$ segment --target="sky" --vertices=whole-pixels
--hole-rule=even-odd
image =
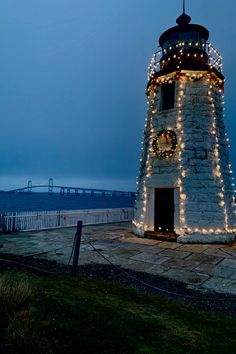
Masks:
[[[147,68],[153,53],[158,50],[158,39],[162,32],[175,25],[175,20],[182,12],[182,0],[176,0],[1,0],[0,7],[0,189],[5,190],[26,185],[28,180],[32,180],[33,184],[46,183],[51,176],[56,184],[101,188],[135,190],[139,166],[140,149],[147,109],[145,90],[147,79]],[[225,80],[225,122],[231,144],[231,160],[236,171],[236,101],[235,97],[236,77],[235,62],[236,50],[235,46],[236,24],[235,18],[236,2],[232,0],[225,2],[218,0],[186,0],[186,11],[192,18],[192,23],[197,23],[207,27],[210,32],[210,41],[220,52],[223,57]]]

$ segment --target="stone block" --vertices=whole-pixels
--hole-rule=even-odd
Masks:
[[[184,259],[190,255],[192,253],[188,252],[179,250],[179,248],[176,249],[178,250],[168,249],[162,252],[162,255],[165,256],[173,257],[177,259]]]
[[[148,186],[152,186],[156,187],[157,183],[160,188],[165,188],[163,187],[169,188],[167,187],[172,187],[175,185],[176,177],[176,176],[168,174],[163,174],[155,175],[156,174],[152,175],[148,181]]]
[[[192,254],[186,258],[186,261],[195,261],[201,263],[206,263],[214,265],[220,264],[219,263],[224,259],[221,257],[211,255],[207,255],[204,253],[200,253],[202,254]]]
[[[236,271],[236,259],[225,259],[221,262],[221,266],[225,267],[232,268]]]
[[[190,201],[188,197],[188,199],[185,204],[185,209],[186,207],[187,212],[202,211],[200,212],[209,211],[214,211],[218,212],[219,211],[219,207],[217,203],[214,203],[212,199],[216,197],[214,196],[210,196],[207,201],[207,196],[196,194]],[[206,199],[206,201],[205,202],[202,200]]]
[[[198,194],[201,189],[205,189],[205,181],[200,180],[199,178],[195,178],[194,180],[191,180],[191,184],[189,187],[189,183],[186,183],[188,182],[184,180],[183,183],[185,190],[186,188],[188,192],[189,190],[190,195],[189,198],[193,193],[194,195],[194,191],[198,192]],[[191,185],[191,190],[190,188]]]
[[[236,280],[231,279],[229,278],[217,277],[213,277],[209,279],[202,285],[203,287],[204,288],[208,290],[213,290],[222,293],[232,294],[236,295]]]
[[[196,269],[195,267],[195,271],[196,271],[213,276],[225,278],[228,278],[233,276],[233,270],[228,268],[222,267],[219,266],[221,265],[214,265],[206,263],[201,263]]]
[[[192,174],[192,175],[187,177],[189,177],[189,180],[200,180],[204,182],[207,187],[209,186],[210,187],[209,183],[210,181],[214,182],[211,184],[213,185],[215,184],[213,175],[210,173],[201,173],[201,175],[200,175],[196,173],[197,174]]]
[[[204,274],[201,274],[196,272],[192,272],[188,270],[178,269],[179,268],[174,269],[172,268],[163,273],[163,275],[169,278],[177,280],[183,282],[187,284],[201,285],[204,282],[209,279],[209,276]]]
[[[209,255],[218,256],[222,258],[226,258],[233,259],[233,258],[235,256],[231,255],[225,251],[224,248],[216,248],[215,247],[213,248],[209,246],[203,253],[207,255]],[[228,250],[228,246],[227,248],[225,248],[227,250]],[[236,251],[234,255],[236,256]]]
[[[130,258],[133,260],[140,261],[148,263],[157,264],[161,264],[165,262],[170,259],[170,257],[159,255],[150,255],[150,253],[147,253],[143,252],[139,254],[132,257]]]
[[[196,153],[196,158],[199,159],[203,160],[207,159],[208,155],[206,150],[205,149],[203,150],[197,150]]]
[[[183,259],[171,258],[171,259],[166,261],[165,264],[166,267],[177,269],[187,269],[190,271],[197,267],[199,264],[200,266],[201,261],[194,261]]]
[[[198,164],[196,161],[196,173],[200,174],[199,178],[201,178],[201,174],[204,173],[212,173],[212,167],[208,165],[209,166],[198,166]]]
[[[178,249],[181,251],[186,251],[192,253],[202,253],[209,248],[209,245],[195,244],[197,245],[188,244],[185,244],[181,245]]]
[[[197,164],[197,163],[196,159],[189,159],[189,165],[192,166],[196,166]]]

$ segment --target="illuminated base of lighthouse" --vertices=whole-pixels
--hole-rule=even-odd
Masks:
[[[234,241],[236,241],[236,230],[231,230],[227,231],[224,233],[216,233],[205,230],[204,229],[202,233],[198,232],[188,233],[187,230],[184,234],[180,235],[179,234],[180,230],[176,230],[176,241],[179,243],[190,243],[195,244],[193,243],[206,244],[216,243],[225,244],[230,243]],[[132,230],[133,232],[136,236],[144,238],[149,237],[148,231],[150,232],[151,230],[144,231],[144,230],[140,228],[135,228],[137,227],[133,224]],[[162,234],[159,231],[157,234],[157,239],[161,239]],[[162,236],[168,241],[169,235],[168,237],[168,233],[166,233]],[[155,232],[151,231],[151,237],[155,239]],[[170,237],[171,240],[173,240],[173,237]]]
[[[189,235],[180,236],[177,238],[177,242],[182,243],[205,243],[203,244],[210,243],[230,243],[236,240],[236,234],[232,232],[228,232],[230,233],[222,234],[200,234],[196,233]]]

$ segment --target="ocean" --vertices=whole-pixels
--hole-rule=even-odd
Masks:
[[[124,208],[133,207],[135,198],[130,196],[109,196],[93,195],[95,196],[87,195],[86,196],[80,195],[61,195],[57,193],[50,195],[48,193],[24,192],[20,193],[0,192],[0,213],[7,212],[34,211],[64,210],[98,209],[109,208]]]

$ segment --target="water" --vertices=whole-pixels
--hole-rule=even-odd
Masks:
[[[130,197],[126,197],[116,196],[117,197],[107,196],[104,197],[100,196],[92,196],[88,195],[84,196],[80,195],[79,196],[71,195],[62,195],[55,193],[52,195],[48,195],[48,193],[34,193],[36,192],[28,193],[29,192],[21,193],[14,193],[0,192],[0,212],[38,211],[57,210],[76,210],[85,209],[120,208],[134,207],[134,198]]]

